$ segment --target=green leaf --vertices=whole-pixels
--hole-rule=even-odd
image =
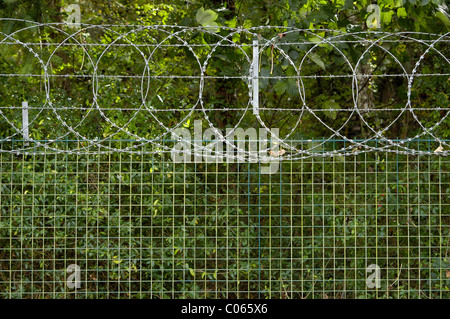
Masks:
[[[296,50],[290,50],[288,54],[289,56],[292,60],[294,62],[298,59],[300,55],[299,54]]]
[[[279,80],[275,85],[274,88],[275,92],[279,95],[280,95],[284,94],[287,88],[287,83],[283,81]]]
[[[381,12],[381,20],[383,24],[389,24],[391,22],[394,11],[392,10],[390,10],[386,12]]]
[[[213,22],[218,18],[218,14],[211,10],[204,10],[203,6],[202,8],[201,8],[197,11],[196,18],[197,22],[202,25],[208,25]]]
[[[195,271],[191,268],[189,268],[189,271],[192,276],[195,277]]]
[[[297,84],[297,80],[295,79],[288,79],[287,89],[287,93],[292,96],[298,96],[299,93]]]
[[[206,10],[205,11],[203,7],[198,10],[196,15],[196,19],[198,23],[205,27],[210,27],[211,32],[218,32],[219,30],[218,26],[219,26],[215,21],[218,17],[217,13],[211,10]]]
[[[450,28],[450,22],[449,18],[445,16],[442,12],[437,12],[436,15],[447,28]]]
[[[400,8],[398,8],[397,11],[397,16],[401,18],[407,17],[406,9],[402,7]]]
[[[308,55],[313,62],[314,62],[320,67],[324,70],[325,70],[325,66],[324,63],[317,54],[313,53],[311,53]]]

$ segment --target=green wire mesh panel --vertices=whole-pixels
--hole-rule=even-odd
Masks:
[[[261,163],[173,163],[168,155],[146,146],[149,154],[112,153],[108,154],[56,154],[49,151],[40,155],[18,155],[8,152],[0,153],[0,292],[3,298],[225,298],[448,298],[450,281],[449,228],[450,158],[436,155],[406,155],[377,152],[362,153],[352,156],[314,157],[282,162],[275,174],[261,174]],[[70,264],[79,266],[80,288],[70,288],[67,283]],[[379,288],[368,285],[369,265],[379,265]],[[415,149],[433,151],[437,146],[435,141],[407,141]],[[60,149],[74,149],[77,142],[61,142]],[[14,150],[15,142],[2,142],[1,150]],[[332,149],[344,146],[343,141],[331,141],[326,146]],[[115,147],[122,148],[134,143],[114,141]]]

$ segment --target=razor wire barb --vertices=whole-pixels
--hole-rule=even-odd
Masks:
[[[448,53],[449,34],[433,34],[417,32],[399,32],[365,31],[350,33],[327,29],[309,30],[278,26],[268,26],[245,29],[220,27],[220,33],[207,28],[159,25],[94,25],[82,24],[79,29],[70,29],[63,23],[38,23],[24,20],[0,19],[0,23],[20,22],[27,25],[8,34],[0,33],[0,48],[5,52],[17,47],[33,56],[39,70],[0,74],[0,78],[15,79],[39,79],[44,97],[37,101],[29,101],[27,110],[31,113],[27,127],[20,127],[21,100],[14,105],[0,104],[1,120],[12,129],[12,134],[2,138],[0,142],[20,140],[26,128],[30,132],[46,118],[65,131],[41,139],[31,138],[21,146],[16,145],[13,149],[0,151],[18,154],[43,154],[49,151],[56,153],[96,154],[114,152],[144,154],[149,152],[169,153],[173,150],[161,141],[170,138],[194,147],[188,154],[198,155],[208,151],[211,157],[239,158],[233,154],[225,154],[212,150],[217,143],[222,143],[250,159],[268,161],[298,160],[311,157],[345,156],[377,151],[408,155],[448,155],[450,147],[446,138],[435,133],[441,125],[448,125],[450,108],[418,105],[412,96],[412,89],[420,79],[435,77],[447,82],[450,76]],[[407,83],[406,97],[401,108],[362,106],[361,98],[363,87],[374,78],[400,78]],[[313,108],[309,103],[304,82],[312,79],[349,79],[352,84],[344,88],[350,97],[350,107]],[[294,81],[299,98],[295,108],[254,106],[254,80]],[[248,89],[248,101],[234,108],[216,108],[205,93],[207,82],[217,80],[241,80]],[[250,152],[231,143],[228,138],[242,125],[244,117],[267,132],[272,145],[260,151],[256,159]],[[58,100],[58,88],[52,82],[56,77],[79,84],[87,80],[93,91],[86,104],[70,100]],[[322,142],[305,147],[286,142],[300,131],[307,115],[330,133]],[[103,96],[107,87],[118,85],[124,79],[134,79],[136,86],[129,95],[139,99],[138,105],[104,105]],[[179,128],[185,127],[196,116],[201,116],[216,136],[210,145],[195,144],[177,133]],[[220,53],[222,49],[237,50],[245,63],[238,74],[212,75],[209,69],[212,60],[223,58]],[[165,96],[152,83],[164,79],[185,81],[193,97],[180,97],[181,106],[166,102]],[[158,51],[172,49],[183,50],[192,56],[194,63],[183,65],[182,57],[176,61],[183,72],[167,72],[159,68]],[[384,54],[403,72],[391,74],[387,73],[362,72],[364,60],[376,50]],[[322,74],[308,72],[304,66],[312,61],[320,66],[320,50],[325,46],[339,55],[346,70],[331,70],[324,65]],[[141,73],[135,74],[105,66],[103,60],[113,54],[116,47],[131,50],[124,55],[117,55],[115,59],[139,59]],[[290,113],[296,120],[283,136],[273,135],[272,127],[262,115],[263,112]],[[420,128],[420,132],[402,139],[387,137],[386,133],[405,115],[411,116]],[[392,51],[398,43],[420,45],[424,47],[418,59],[406,67]],[[67,49],[66,55],[76,50],[82,50],[83,60],[79,70],[72,74],[66,73],[57,54]],[[254,57],[251,51],[254,39],[258,41],[259,57],[270,52],[272,61],[270,74],[263,74],[258,69],[254,78]],[[215,126],[212,117],[214,112],[237,112],[239,119],[227,133]],[[371,134],[363,139],[345,134],[352,118],[357,118]],[[111,132],[89,130],[97,136],[88,136],[83,132],[89,124],[88,117],[103,120],[110,126]],[[274,50],[282,58],[285,64],[295,70],[295,74],[272,74]],[[378,112],[394,114],[393,118],[381,129],[377,129],[365,118]],[[438,72],[427,72],[422,63],[431,53],[447,66]],[[432,139],[439,147],[435,150],[423,150],[411,148],[411,142],[423,138]],[[350,45],[362,47],[362,53],[355,59],[349,58],[341,47]],[[418,112],[440,112],[432,125],[427,125],[419,118]],[[119,148],[112,146],[110,140],[125,138],[135,141],[131,146]],[[141,135],[142,126],[152,122],[161,129],[154,134]],[[336,139],[344,141],[346,146],[328,152],[323,146]],[[75,139],[80,143],[73,149],[58,148],[58,141]],[[337,128],[323,114],[347,117]],[[129,112],[131,116],[121,123],[116,122],[115,112]],[[198,33],[217,40],[204,43],[193,40]],[[275,144],[286,152],[275,158],[270,152]],[[294,47],[305,53],[296,59],[289,54],[289,49]],[[167,121],[163,114],[179,114],[176,123]],[[289,41],[289,35],[303,35],[304,41]],[[38,39],[23,39],[30,32],[36,32]],[[150,152],[144,147],[149,144],[154,146]],[[160,101],[159,107],[154,107],[156,98]]]

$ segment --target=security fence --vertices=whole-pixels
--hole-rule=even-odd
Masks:
[[[448,157],[450,129],[448,96],[449,86],[448,34],[357,32],[269,27],[245,29],[166,26],[81,25],[75,28],[62,24],[44,24],[3,18],[0,39],[1,136],[0,143],[0,293],[7,298],[448,298],[450,285],[449,226],[450,161]]]

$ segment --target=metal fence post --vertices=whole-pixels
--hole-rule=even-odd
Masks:
[[[255,115],[259,115],[259,78],[258,80],[259,72],[259,51],[258,40],[254,40],[253,43],[253,60],[252,67],[253,65],[252,84],[252,94],[253,114]]]
[[[29,132],[28,113],[28,103],[27,101],[23,101],[22,104],[22,131],[24,143],[24,145],[28,146],[29,144]]]

